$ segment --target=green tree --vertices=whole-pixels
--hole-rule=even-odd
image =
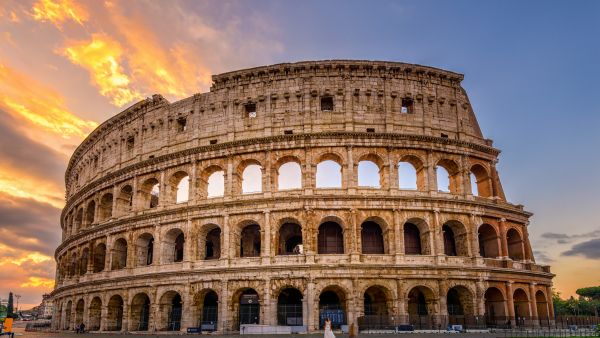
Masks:
[[[9,296],[7,306],[7,317],[12,317],[13,315],[14,310],[13,299],[13,293],[11,292],[9,292]]]
[[[576,292],[578,295],[586,301],[587,305],[593,314],[597,317],[600,309],[600,286],[594,286],[592,287],[588,287],[577,289]]]

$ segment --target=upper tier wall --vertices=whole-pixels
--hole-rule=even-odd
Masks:
[[[484,139],[465,91],[460,85],[463,75],[434,68],[393,62],[353,61],[315,61],[273,65],[231,72],[213,76],[213,85],[209,93],[203,93],[172,103],[158,95],[135,104],[102,124],[77,148],[71,159],[65,176],[68,198],[84,185],[119,168],[150,158],[197,146],[291,133],[297,134],[330,131],[346,131],[411,134],[443,137],[491,146],[491,142]],[[334,109],[329,110],[322,107],[324,97],[331,98]],[[248,114],[253,104],[257,114]]]

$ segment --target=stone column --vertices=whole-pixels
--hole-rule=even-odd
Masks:
[[[268,325],[274,325],[273,320],[273,303],[271,297],[271,290],[270,286],[271,282],[270,278],[265,278],[264,283],[264,299],[261,306],[264,306],[264,316],[261,316],[260,321],[259,319],[259,324]]]
[[[198,191],[198,184],[197,165],[197,161],[194,157],[194,159],[192,162],[192,167],[191,172],[189,175],[189,201],[193,203],[193,204],[197,204],[198,200],[199,200]]]
[[[163,208],[166,206],[167,202],[172,202],[167,200],[167,188],[166,190],[167,185],[166,178],[166,174],[164,170],[160,172],[160,176],[159,189],[160,189],[159,194],[158,208]]]
[[[439,220],[439,210],[434,208],[433,215],[433,226],[431,230],[433,233],[433,237],[434,241],[432,243],[432,253],[430,254],[440,256],[445,254],[443,236],[441,229],[442,227]]]
[[[515,313],[513,296],[512,281],[508,281],[505,285],[505,290],[507,301],[506,300],[507,312],[508,316],[511,322],[511,325],[515,325]]]
[[[358,235],[359,231],[357,221],[357,213],[356,209],[350,209],[349,212],[350,213],[349,218],[351,220],[350,229],[350,234],[346,236],[349,240],[349,247],[351,262],[359,262],[360,246],[359,248],[360,242],[360,238]]]
[[[272,256],[271,249],[271,236],[270,211],[268,210],[263,211],[264,217],[264,232],[262,250],[262,255],[261,253],[263,264],[270,264],[270,257]]]
[[[233,160],[231,156],[230,155],[227,159],[227,175],[225,185],[224,197],[227,198],[232,198],[234,194],[234,184],[238,182],[234,182],[234,175]],[[237,179],[237,174],[236,177]]]
[[[315,301],[314,289],[315,285],[313,280],[309,279],[307,285],[305,298],[307,299],[306,304],[307,310],[304,315],[306,317],[307,329],[309,333],[315,331],[315,317],[314,315],[316,311],[318,314],[318,309],[315,309],[315,304],[314,299]]]
[[[470,217],[471,221],[470,231],[471,239],[471,256],[474,257],[481,257],[479,250],[478,226],[478,222],[476,218],[476,214],[472,213],[471,213]]]
[[[121,332],[127,332],[129,327],[130,316],[129,311],[129,301],[127,296],[126,295],[123,299],[123,308],[122,321]]]
[[[192,260],[193,262],[192,254],[192,248],[195,244],[191,237],[192,222],[191,219],[187,219],[186,225],[185,226],[183,230],[185,242],[184,243],[184,253],[183,262],[188,264],[189,265]]]
[[[221,234],[221,253],[220,258],[224,264],[228,264],[228,260],[230,257],[230,234],[229,215],[224,213],[223,218],[223,223],[222,228],[223,230]]]
[[[437,179],[436,175],[435,166],[433,162],[433,156],[431,152],[428,152],[427,157],[427,162],[424,169],[428,170],[427,171],[427,176],[428,190],[430,193],[435,192],[437,192]]]
[[[537,301],[535,295],[536,291],[535,289],[536,283],[532,281],[529,285],[529,306],[531,311],[530,312],[532,318],[531,319],[533,326],[539,326],[539,321],[537,307]]]
[[[530,242],[529,238],[528,229],[528,224],[524,224],[523,227],[523,238],[525,259],[528,263],[529,262],[535,263],[535,261]]]
[[[117,205],[117,199],[119,192],[116,185],[115,184],[112,188],[112,194],[113,196],[111,210],[111,219],[116,218],[118,214]],[[84,217],[85,219],[85,214]]]
[[[552,300],[552,287],[553,286],[550,285],[546,286],[546,300],[548,308],[549,318],[553,323],[555,318],[553,303]]]
[[[504,218],[500,218],[499,221],[499,234],[501,245],[501,252],[500,256],[504,259],[508,259],[508,247],[506,235],[506,219]]]
[[[194,318],[194,311],[192,311],[192,302],[193,296],[190,290],[190,284],[186,283],[184,286],[182,302],[183,302],[182,307],[181,331],[185,332],[187,327],[195,327],[196,325]]]
[[[221,323],[218,328],[223,332],[229,329],[232,325],[228,322],[230,321],[229,310],[229,301],[230,303],[228,288],[228,280],[224,279],[221,283],[221,294],[219,298],[219,318]]]
[[[395,250],[395,259],[397,264],[403,261],[405,251],[404,246],[404,235],[403,226],[401,220],[400,211],[397,207],[393,209],[394,221],[394,228]]]
[[[344,184],[343,183],[343,188],[348,189],[348,194],[353,194],[356,187],[357,186],[355,176],[355,165],[354,163],[352,147],[348,145],[347,150],[347,157],[346,170],[345,174],[342,179]]]
[[[265,156],[265,163],[261,170],[262,175],[261,180],[263,193],[265,194],[265,198],[271,196],[271,192],[274,190],[272,186],[272,170],[270,158],[268,153],[266,153]]]
[[[108,301],[106,297],[103,297],[104,299],[102,303],[101,312],[101,318],[100,323],[101,321],[100,331],[106,331],[107,329],[108,309]]]

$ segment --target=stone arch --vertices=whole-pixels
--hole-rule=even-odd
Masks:
[[[296,219],[287,218],[280,221],[280,225],[278,230],[277,243],[277,255],[282,255],[303,254],[303,239],[302,228],[300,224]]]
[[[260,225],[256,222],[252,221],[244,221],[238,226],[239,232],[239,241],[237,241],[237,249],[238,257],[257,257],[261,255],[262,243],[262,239],[261,237],[262,233]]]
[[[221,228],[216,224],[212,223],[208,223],[201,226],[198,235],[198,250],[199,258],[205,260],[209,260],[218,259],[221,257],[222,237],[222,233]]]
[[[425,191],[426,189],[426,184],[427,180],[424,162],[419,156],[408,154],[401,157],[398,163],[398,187],[401,189]]]
[[[237,168],[237,176],[239,179],[239,186],[237,190],[242,194],[246,194],[259,193],[263,192],[265,185],[263,181],[265,176],[263,172],[264,168],[260,161],[253,159],[248,159],[241,161]]]
[[[389,289],[384,286],[377,284],[368,287],[363,293],[363,312],[365,316],[380,316],[378,317],[386,316],[393,312],[393,296]]]
[[[447,312],[450,317],[450,324],[458,324],[465,325],[464,318],[465,315],[475,315],[474,300],[474,294],[470,288],[460,284],[448,288],[446,295],[446,300]]]
[[[273,177],[277,179],[277,190],[283,190],[302,189],[302,170],[301,161],[295,156],[285,156],[279,159],[275,164],[275,171]]]
[[[508,255],[510,259],[517,260],[522,260],[525,258],[524,249],[524,243],[523,238],[521,234],[515,227],[509,229],[506,233],[506,238],[508,249]]]
[[[91,225],[95,223],[96,201],[92,200],[87,204],[85,215],[85,220],[84,222],[86,227]]]
[[[90,253],[89,252],[89,248],[85,247],[81,252],[79,263],[79,275],[83,275],[87,273],[87,269],[89,260]]]
[[[234,292],[232,299],[233,311],[234,315],[237,320],[237,327],[243,324],[261,324],[261,299],[259,293],[253,288],[245,287],[239,289]]]
[[[84,322],[85,303],[84,299],[79,299],[76,304],[75,309],[75,318],[74,325],[79,325]]]
[[[454,161],[449,159],[442,159],[437,162],[435,166],[436,172],[436,178],[437,190],[443,192],[447,192],[455,194],[459,192],[460,182],[460,172],[458,164]]]
[[[181,228],[170,228],[165,234],[164,239],[162,242],[161,263],[173,263],[182,262],[184,258],[184,253],[185,235]]]
[[[499,238],[498,233],[495,227],[489,224],[485,223],[478,227],[478,233],[479,253],[482,257],[487,258],[496,258],[500,257],[500,251]]]
[[[506,308],[505,310],[506,303],[506,299],[503,292],[498,288],[494,287],[490,287],[486,289],[484,294],[485,312],[486,321],[489,326],[503,325],[506,321]]]
[[[130,312],[130,321],[129,325],[131,331],[148,331],[151,317],[151,302],[150,298],[147,293],[143,292],[138,293],[132,298]]]
[[[111,193],[106,193],[101,197],[98,212],[98,219],[100,222],[108,219],[112,217],[113,198],[113,194]]]
[[[344,179],[345,174],[343,157],[335,153],[324,153],[319,156],[316,166],[315,179],[315,188],[345,188]]]
[[[344,288],[338,285],[329,285],[324,288],[321,291],[318,295],[319,317],[319,327],[323,329],[325,318],[329,318],[332,323],[332,328],[337,328],[348,323],[347,312],[349,303],[348,298],[348,291]]]
[[[145,209],[154,208],[158,206],[160,199],[161,190],[160,187],[160,183],[158,179],[154,177],[151,177],[144,180],[139,189],[138,196],[139,201],[141,209]]]
[[[121,187],[116,202],[116,210],[118,215],[124,215],[130,213],[132,209],[133,205],[133,189],[130,184],[126,184]]]
[[[317,237],[317,254],[341,254],[345,253],[344,232],[343,224],[338,217],[330,216],[332,217],[325,217],[319,225]]]
[[[434,325],[431,314],[432,315],[436,314],[436,308],[437,298],[434,292],[428,286],[418,285],[409,289],[407,296],[407,311],[409,319],[409,323],[415,327],[415,329],[431,329]]]
[[[103,271],[105,269],[106,255],[106,245],[103,243],[99,243],[94,247],[93,254],[93,272],[95,273]]]
[[[553,306],[548,304],[547,298],[545,294],[542,290],[537,290],[535,294],[536,306],[538,317],[540,321],[546,321],[550,318],[550,314],[548,306]]]
[[[181,325],[183,305],[183,300],[181,294],[176,291],[171,290],[166,292],[160,297],[159,306],[159,321],[156,323],[160,331],[181,331]]]
[[[414,217],[409,219],[403,224],[404,240],[404,249],[406,255],[432,255],[432,245],[429,233],[430,232],[428,224],[424,219]]]
[[[514,312],[517,319],[517,324],[518,326],[521,320],[527,318],[527,319],[531,317],[531,313],[529,305],[529,298],[526,291],[520,288],[516,288],[513,293],[512,298],[513,296]]]
[[[87,330],[92,331],[99,331],[101,327],[101,319],[102,301],[100,297],[96,296],[91,300],[88,310],[88,323]]]
[[[77,262],[78,264],[77,254],[76,252],[72,252],[70,257],[69,266],[69,276],[72,277],[76,276],[77,274]]]
[[[385,178],[384,171],[385,163],[380,155],[373,153],[368,153],[359,157],[356,165],[357,169],[357,185],[363,187],[380,188],[385,186]]]
[[[197,318],[199,326],[203,326],[203,330],[210,330],[214,331],[217,330],[219,313],[219,298],[217,292],[210,288],[205,288],[198,292],[194,296],[194,303],[195,313],[194,318]]]
[[[72,321],[72,302],[73,301],[69,300],[65,308],[65,322],[63,328],[65,330],[70,330],[73,328]]]
[[[277,325],[288,326],[303,326],[303,293],[297,288],[288,286],[279,290],[277,297]]]
[[[384,232],[381,225],[382,220],[378,218],[371,218],[366,220],[360,225],[361,231],[361,252],[364,254],[384,254],[388,252],[387,247],[387,241],[385,241],[385,237]]]
[[[147,232],[145,232],[138,237],[135,243],[136,249],[136,266],[147,266],[152,264],[154,260],[154,252],[155,246],[154,239],[153,235]]]
[[[115,240],[113,245],[112,252],[111,266],[111,270],[118,270],[126,268],[127,266],[128,244],[125,238],[119,238]]]
[[[167,189],[167,198],[170,202],[175,203],[184,203],[189,201],[190,195],[190,176],[186,171],[180,170],[170,176],[168,180]]]
[[[456,220],[448,220],[442,227],[442,232],[444,243],[444,253],[448,256],[469,256],[469,245],[468,232],[466,226],[462,223]]]
[[[199,191],[200,197],[205,198],[222,197],[225,193],[225,171],[220,165],[212,164],[207,167],[201,172],[199,182]]]
[[[469,178],[470,176],[471,191],[472,195],[476,196],[485,197],[489,197],[493,196],[492,180],[487,169],[483,165],[479,164],[474,164],[471,168]]]
[[[79,207],[76,212],[75,217],[74,226],[75,232],[79,232],[79,231],[83,230],[84,222],[83,224],[84,218],[84,211],[82,207]]]
[[[119,295],[114,295],[110,297],[107,306],[107,311],[105,331],[120,331],[124,328],[122,327],[123,313],[123,304],[124,306],[123,298]]]

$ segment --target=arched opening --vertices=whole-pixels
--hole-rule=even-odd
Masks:
[[[131,185],[124,185],[121,189],[116,202],[116,207],[118,215],[123,215],[127,214],[132,211],[133,199],[133,189]]]
[[[323,329],[325,320],[329,318],[332,328],[337,328],[347,323],[346,312],[346,303],[347,301],[345,292],[341,288],[334,286],[329,286],[322,291],[319,296],[319,327]]]
[[[80,207],[77,211],[75,218],[74,228],[77,229],[74,231],[78,232],[82,230],[83,228],[83,209],[81,208]]]
[[[179,171],[173,175],[169,181],[170,188],[174,192],[173,196],[176,203],[186,203],[189,199],[189,187],[190,179],[187,173],[183,172],[184,171]]]
[[[107,331],[122,331],[123,307],[123,300],[121,296],[117,295],[113,295],[110,299],[108,303],[106,328],[104,329]]]
[[[300,254],[303,252],[302,241],[302,232],[301,228],[298,224],[292,223],[284,223],[279,230],[279,238],[278,255],[287,255]]]
[[[250,164],[244,168],[242,175],[242,193],[245,194],[258,193],[262,192],[262,167],[257,164]]]
[[[81,299],[77,302],[75,309],[75,325],[80,325],[82,322],[83,324],[84,316],[84,310],[85,306],[84,301],[85,300]]]
[[[379,188],[381,187],[381,182],[380,169],[378,165],[374,162],[369,160],[364,160],[358,162],[358,186],[364,187]]]
[[[332,160],[326,160],[317,164],[316,173],[316,188],[342,188],[342,169],[341,165],[337,162]]]
[[[218,259],[220,258],[221,248],[220,240],[221,236],[221,232],[220,228],[214,228],[207,233],[205,240],[204,258],[205,260]]]
[[[154,239],[152,235],[148,233],[143,233],[145,234],[140,235],[136,241],[136,255],[137,259],[136,266],[145,266],[153,264],[154,248]]]
[[[240,241],[240,257],[256,257],[260,256],[261,250],[261,241],[260,226],[257,224],[251,224],[244,227],[241,232]]]
[[[241,292],[239,299],[239,324],[260,324],[260,306],[258,294],[254,289],[246,289]]]
[[[456,286],[448,290],[446,297],[447,311],[449,317],[448,324],[453,325],[461,325],[466,328],[473,323],[469,320],[474,313],[473,302],[473,297],[470,291],[465,286]]]
[[[99,221],[103,221],[108,219],[112,217],[113,197],[112,193],[107,193],[102,196],[100,202],[98,213],[98,217]]]
[[[538,290],[535,295],[537,312],[540,323],[546,325],[548,324],[549,317],[549,312],[548,303],[545,295],[543,291],[539,290]]]
[[[133,298],[131,305],[131,315],[130,330],[137,331],[148,331],[150,318],[150,312],[151,308],[150,303],[150,299],[146,293],[137,293]]]
[[[70,330],[72,327],[71,319],[72,305],[72,301],[68,301],[68,302],[65,309],[65,322],[63,328],[65,330]]]
[[[285,288],[279,293],[277,301],[277,321],[278,325],[287,326],[302,326],[303,324],[302,294],[297,288]]]
[[[319,226],[318,235],[318,254],[344,254],[343,232],[342,227],[337,223],[332,221],[328,221],[323,223]]]
[[[140,201],[139,205],[143,208],[153,208],[157,207],[159,203],[160,189],[160,185],[159,181],[155,178],[150,178],[146,180],[141,186],[139,191]]]
[[[201,304],[202,306],[201,312],[200,324],[204,330],[210,330],[214,331],[217,329],[218,315],[218,296],[216,292],[212,290],[208,290],[205,294]]]
[[[482,224],[478,230],[478,234],[479,252],[481,257],[488,258],[496,258],[500,256],[500,253],[498,241],[498,235],[494,227],[488,224]]]
[[[421,236],[419,228],[415,224],[411,223],[404,223],[404,247],[406,255],[420,255],[424,254],[422,249],[421,240]]]
[[[364,308],[364,312],[365,316],[376,316],[380,317],[388,315],[388,299],[385,291],[382,287],[376,286],[371,286],[365,291],[363,299]]]
[[[454,161],[443,159],[438,162],[435,168],[436,174],[437,189],[439,192],[452,193],[458,193],[458,172],[459,174],[458,165]]]
[[[102,302],[99,297],[94,297],[91,302],[89,307],[88,324],[87,330],[91,331],[99,331],[101,326],[101,316]]]
[[[168,291],[161,297],[160,304],[160,313],[163,318],[160,322],[162,327],[162,331],[181,331],[181,324],[183,303],[180,294],[174,291]]]
[[[178,228],[174,228],[169,230],[166,234],[163,247],[162,258],[161,262],[166,263],[182,262],[184,257],[184,250],[185,238],[183,232]]]
[[[112,259],[111,270],[119,270],[125,268],[127,263],[127,243],[124,238],[120,238],[115,241],[112,251]]]
[[[516,322],[517,326],[521,326],[525,325],[525,321],[529,319],[531,316],[528,297],[526,293],[523,289],[518,288],[514,291],[513,296],[514,310]]]
[[[105,269],[106,251],[106,246],[104,243],[100,243],[94,248],[93,257],[94,260],[93,265],[93,272],[95,273],[103,271]]]
[[[74,251],[71,256],[70,262],[69,273],[70,277],[73,277],[77,275],[77,255]]]
[[[398,167],[399,189],[406,190],[417,190],[418,188],[417,175],[417,171],[415,167],[412,163],[408,162],[399,162]]]
[[[507,239],[508,251],[509,258],[513,260],[523,260],[524,258],[523,245],[523,241],[519,233],[516,229],[512,228],[507,231],[506,235]]]
[[[408,306],[409,323],[415,327],[415,329],[431,329],[433,325],[430,314],[434,314],[434,297],[433,292],[429,288],[422,286],[418,286],[413,288],[409,291],[407,304]]]
[[[500,325],[504,325],[506,322],[505,301],[502,293],[499,289],[494,287],[489,287],[486,291],[484,295],[485,303],[485,313],[486,323],[488,327],[495,327]]]
[[[214,172],[208,177],[207,182],[207,197],[210,198],[216,197],[220,197],[224,196],[225,184],[224,171],[220,170],[215,172]]]
[[[278,174],[278,190],[302,189],[302,173],[300,164],[296,162],[288,162],[281,165],[277,170]]]
[[[88,226],[94,223],[95,219],[94,220],[96,209],[96,205],[95,201],[91,201],[87,206],[86,210],[85,221],[86,226]]]
[[[457,256],[456,245],[455,240],[454,233],[451,228],[447,225],[444,225],[442,228],[444,243],[444,251],[445,255],[450,256]]]
[[[79,268],[79,275],[84,275],[87,271],[88,264],[89,258],[89,250],[88,248],[84,248],[80,257]]]
[[[481,165],[477,164],[471,167],[470,175],[471,191],[473,196],[489,197],[493,196],[491,179],[486,169]]]
[[[371,221],[367,221],[361,224],[361,234],[362,254],[384,254],[385,252],[383,234],[381,228],[378,223]]]

